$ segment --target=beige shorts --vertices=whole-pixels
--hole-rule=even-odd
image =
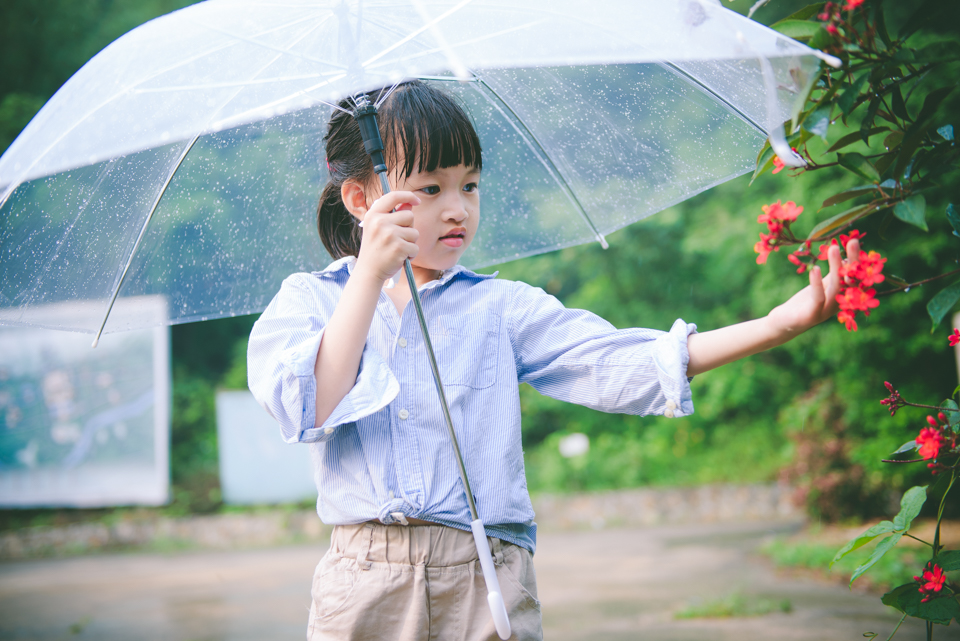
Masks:
[[[487,602],[487,593],[472,533],[443,526],[366,524],[335,527],[331,537],[331,546],[318,565],[313,578],[312,601],[307,635],[308,641],[333,640],[451,641],[498,640]],[[531,554],[526,549],[488,537],[493,552],[497,574],[512,627],[512,640],[542,640],[541,615]]]

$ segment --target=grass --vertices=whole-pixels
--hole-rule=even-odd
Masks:
[[[722,598],[692,603],[673,615],[675,619],[713,618],[724,618],[758,616],[776,612],[789,613],[793,610],[791,602],[787,599],[775,600],[767,599],[746,595],[740,592],[735,592],[730,595]]]
[[[777,566],[783,568],[796,568],[815,571],[840,582],[848,583],[853,573],[869,556],[875,546],[871,545],[842,559],[831,568],[829,564],[842,545],[812,541],[776,539],[763,547],[762,552],[774,561]],[[865,574],[857,580],[856,585],[869,589],[874,588],[881,591],[912,581],[913,577],[928,559],[924,549],[899,546],[893,548]]]

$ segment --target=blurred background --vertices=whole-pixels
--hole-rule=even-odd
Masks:
[[[893,418],[878,402],[887,395],[883,381],[891,381],[907,399],[934,405],[951,395],[958,382],[957,363],[942,331],[932,335],[923,309],[932,292],[919,290],[884,298],[856,333],[831,320],[787,345],[694,378],[692,385],[696,414],[682,419],[609,415],[554,401],[523,385],[523,441],[529,490],[535,497],[638,488],[683,488],[780,484],[795,506],[815,522],[849,524],[895,514],[901,490],[924,482],[924,466],[889,466],[879,461],[923,427],[923,413],[903,411]],[[619,327],[669,328],[677,317],[696,324],[702,331],[762,316],[807,283],[781,254],[772,254],[766,265],[756,265],[757,216],[765,203],[793,200],[808,212],[795,226],[804,234],[816,223],[815,213],[825,198],[855,183],[850,173],[819,171],[817,179],[794,180],[785,173],[761,176],[748,188],[749,175],[736,179],[609,236],[610,249],[588,245],[498,266],[500,276],[541,287],[568,306],[592,310]],[[272,502],[243,499],[225,502],[217,425],[219,393],[246,389],[246,342],[256,315],[170,327],[169,501],[155,508],[136,507],[0,509],[1,531],[114,519],[149,509],[167,517],[244,512],[243,504]],[[6,0],[0,7],[0,149],[5,149],[57,88],[98,51],[125,32],[154,17],[192,3],[180,0]],[[930,234],[899,222],[865,224],[866,246],[888,256],[886,271],[912,283],[953,260],[946,218],[940,215],[929,218]],[[774,0],[754,17],[767,25],[808,3]],[[889,17],[913,11],[912,3],[886,2]],[[837,544],[812,553],[811,566],[829,559]],[[737,0],[725,5],[745,14],[753,2]],[[311,510],[316,491],[292,507]],[[957,38],[957,23],[944,25],[941,34]],[[782,546],[770,554],[802,554]],[[954,504],[948,507],[955,519],[960,511]]]

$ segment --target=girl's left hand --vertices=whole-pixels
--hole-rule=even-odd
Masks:
[[[837,314],[839,305],[835,300],[839,290],[839,272],[841,264],[854,264],[860,253],[859,240],[851,239],[848,243],[846,249],[847,256],[852,258],[841,261],[840,246],[834,245],[829,248],[828,254],[829,274],[824,278],[818,265],[809,271],[809,285],[800,291],[768,314],[768,319],[773,323],[774,327],[788,337],[799,334]]]

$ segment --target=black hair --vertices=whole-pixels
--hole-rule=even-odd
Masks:
[[[396,175],[407,179],[415,171],[428,172],[461,164],[481,170],[482,166],[480,141],[472,122],[462,106],[450,95],[420,81],[412,80],[398,85],[378,109],[378,124],[384,143],[386,165]],[[324,139],[329,179],[322,192],[317,211],[317,229],[325,248],[334,259],[360,253],[361,230],[341,200],[341,186],[351,178],[363,185],[372,184],[374,176],[372,161],[364,149],[358,124],[351,114],[336,109],[329,121]],[[386,90],[380,89],[367,94],[369,101],[375,104]],[[352,112],[353,103],[348,99],[340,102],[341,109]]]

